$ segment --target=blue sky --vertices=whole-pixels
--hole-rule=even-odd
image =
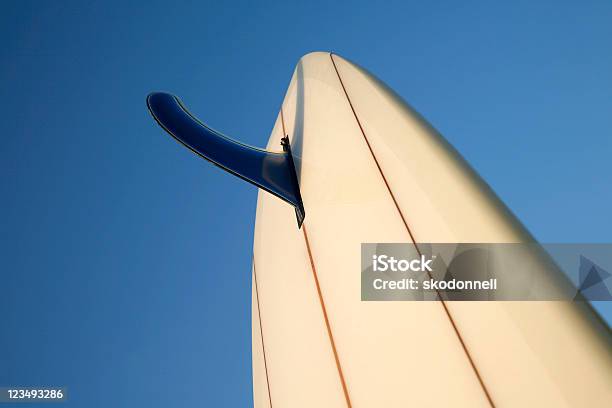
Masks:
[[[294,66],[301,55],[314,50],[332,50],[359,63],[384,80],[427,118],[464,155],[541,242],[612,242],[612,189],[610,162],[612,150],[612,3],[607,1],[443,2],[348,3],[332,2],[176,2],[50,2],[8,1],[0,5],[0,95],[3,99],[0,126],[2,281],[0,303],[4,331],[0,339],[0,385],[64,385],[69,387],[70,406],[234,406],[251,404],[250,329],[250,270],[256,189],[197,159],[159,129],[146,111],[145,96],[154,89],[179,94],[192,111],[214,127],[254,145],[265,145]],[[603,305],[607,319],[612,318],[612,306]]]

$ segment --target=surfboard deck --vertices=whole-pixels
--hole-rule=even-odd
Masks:
[[[360,298],[360,244],[366,242],[421,242],[533,242],[533,238],[465,161],[422,117],[369,72],[335,54],[320,52],[304,55],[295,70],[268,143],[268,150],[281,152],[281,138],[288,135],[306,216],[301,229],[296,226],[294,209],[266,191],[259,190],[253,260],[253,388],[255,407],[430,406],[608,406],[612,400],[612,362],[609,329],[594,317],[588,306],[577,302],[362,302]]]

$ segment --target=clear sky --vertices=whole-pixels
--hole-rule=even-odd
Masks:
[[[195,157],[160,130],[148,114],[144,99],[151,90],[167,90],[179,95],[195,114],[217,129],[253,145],[265,145],[298,57],[312,50],[332,50],[359,63],[380,77],[419,110],[471,163],[541,242],[612,242],[612,173],[612,2],[556,1],[394,3],[309,1],[297,6],[282,2],[103,2],[4,1],[0,7],[0,95],[3,101],[0,115],[1,285],[0,385],[64,385],[69,387],[70,406],[242,406],[251,404],[250,328],[251,262],[256,189]],[[612,307],[603,305],[607,319],[612,318]]]

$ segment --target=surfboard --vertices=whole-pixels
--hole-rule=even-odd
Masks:
[[[173,137],[206,160],[260,187],[257,205],[252,271],[252,328],[253,392],[255,407],[353,407],[458,406],[467,407],[524,406],[609,406],[612,401],[612,364],[610,331],[586,302],[552,301],[417,301],[365,302],[361,300],[361,243],[402,242],[419,249],[419,243],[530,243],[533,237],[451,145],[407,103],[368,71],[334,53],[316,52],[304,56],[296,66],[265,150],[247,146],[223,135],[195,119],[174,95],[153,93],[146,100],[155,119]]]
[[[306,55],[298,62],[266,148],[278,150],[282,136],[289,137],[306,215],[302,228],[297,229],[293,209],[263,190],[258,197],[253,266],[253,366],[255,406],[262,407],[364,406],[369,407],[441,406],[608,406],[612,400],[612,366],[609,331],[585,304],[573,302],[362,302],[360,298],[360,244],[364,242],[532,242],[531,235],[444,138],[403,100],[369,72],[336,54],[317,52]]]

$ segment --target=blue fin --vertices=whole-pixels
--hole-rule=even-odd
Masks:
[[[290,148],[288,137],[282,138],[283,153],[270,152],[243,144],[217,132],[196,119],[182,104],[178,98],[168,93],[156,92],[150,94],[147,98],[147,105],[154,118],[162,128],[182,144],[200,156],[227,171],[277,196],[295,207],[298,227],[302,225],[305,215],[295,168]]]

